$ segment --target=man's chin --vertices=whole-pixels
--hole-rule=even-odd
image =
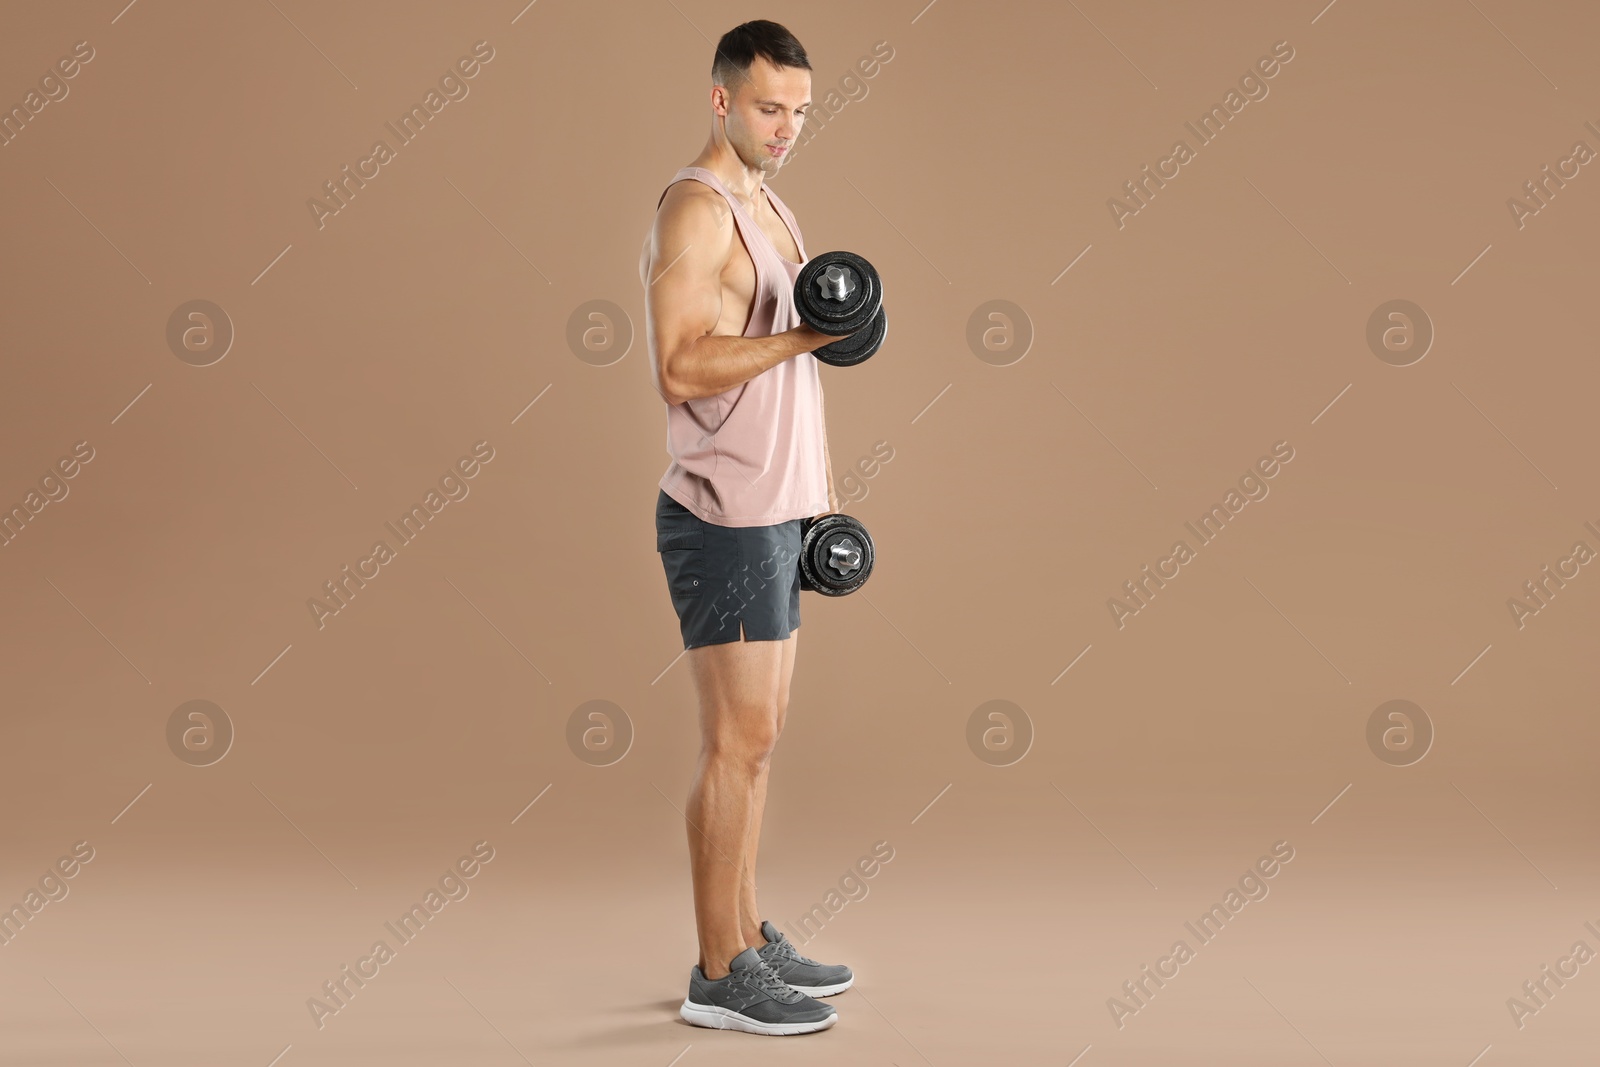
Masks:
[[[738,152],[740,159],[748,167],[752,167],[761,171],[765,178],[771,178],[777,174],[793,149],[778,157],[774,157],[766,151],[765,144],[755,146],[753,153]]]

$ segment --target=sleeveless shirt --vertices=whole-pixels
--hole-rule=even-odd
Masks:
[[[816,357],[804,351],[719,394],[667,405],[667,450],[672,459],[658,487],[705,522],[728,527],[771,525],[828,511],[821,384]],[[795,280],[806,258],[804,242],[793,215],[776,195],[765,189],[771,204],[794,238],[802,262],[790,262],[710,169],[685,166],[668,185],[690,178],[711,186],[725,198],[755,269],[756,291],[744,337],[766,337],[792,329],[802,322],[792,300]]]

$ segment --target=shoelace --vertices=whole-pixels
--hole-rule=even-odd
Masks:
[[[808,965],[818,965],[817,962],[799,954],[784,934],[780,930],[778,940],[768,943],[772,946],[772,951],[785,959]]]
[[[802,995],[787,985],[765,961],[759,959],[756,966],[739,971],[729,972],[735,976],[734,981],[743,984],[766,994],[783,1003],[790,1003]]]

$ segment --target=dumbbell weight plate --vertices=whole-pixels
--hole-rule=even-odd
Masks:
[[[797,276],[794,294],[795,305],[803,321],[820,332],[837,335],[853,333],[865,327],[877,313],[882,303],[882,288],[880,275],[864,258],[846,251],[825,252],[807,261]]]
[[[877,352],[885,340],[887,327],[886,308],[880,304],[879,311],[869,325],[853,334],[818,348],[812,353],[817,359],[830,365],[845,367],[852,366],[863,362]]]
[[[799,560],[801,587],[830,596],[843,596],[861,588],[870,576],[875,560],[875,546],[864,526],[857,519],[841,514],[831,514],[803,524],[802,548]]]

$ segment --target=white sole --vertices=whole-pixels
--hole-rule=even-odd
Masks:
[[[825,986],[811,987],[797,985],[790,983],[790,987],[797,991],[814,998],[830,996],[849,989],[853,984],[853,975],[852,978],[840,983]]]
[[[836,1012],[817,1022],[779,1023],[775,1024],[759,1022],[727,1009],[711,1005],[696,1004],[686,998],[680,1009],[679,1016],[692,1025],[718,1029],[727,1029],[771,1036],[783,1036],[807,1033],[826,1029],[834,1025],[838,1017]]]

